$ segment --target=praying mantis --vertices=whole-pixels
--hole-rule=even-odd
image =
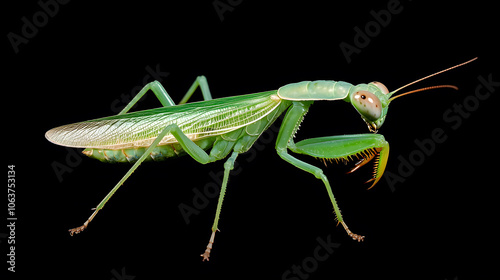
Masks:
[[[344,220],[328,180],[322,169],[294,157],[289,151],[314,157],[323,160],[348,161],[357,160],[351,173],[373,160],[373,170],[370,189],[381,179],[387,164],[389,153],[389,144],[378,131],[385,121],[390,103],[399,97],[421,91],[440,88],[458,88],[452,85],[442,85],[427,87],[396,95],[399,90],[431,77],[472,62],[475,58],[414,81],[391,92],[380,82],[354,85],[346,82],[329,80],[307,81],[289,84],[274,90],[251,94],[216,99],[212,99],[206,78],[199,75],[179,104],[175,104],[167,92],[158,81],[149,82],[119,114],[112,116],[56,127],[46,132],[45,136],[51,142],[62,146],[84,148],[83,154],[104,162],[129,162],[134,164],[122,178],[97,206],[83,225],[69,230],[71,235],[82,232],[120,187],[143,161],[156,161],[188,155],[201,164],[205,164],[230,157],[224,162],[224,174],[211,235],[205,251],[201,256],[208,261],[213,246],[229,175],[239,154],[248,151],[263,132],[273,124],[279,116],[285,113],[277,138],[275,147],[278,154],[283,160],[321,180],[326,189],[338,221],[353,240],[363,241],[365,237],[351,232]],[[367,125],[371,133],[318,137],[294,142],[295,135],[308,110],[315,101],[331,101],[342,100],[352,105]],[[128,112],[150,89],[164,107],[134,112]],[[204,101],[187,103],[197,88],[201,89]]]

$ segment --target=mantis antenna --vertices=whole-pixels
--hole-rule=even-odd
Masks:
[[[477,58],[476,56],[475,58],[457,65],[451,67],[432,74],[414,81],[407,84],[399,88],[392,92],[392,94],[393,94],[402,89],[409,86],[429,78],[445,72],[462,66],[476,60]],[[440,85],[436,86],[432,86],[419,89],[400,94],[389,99],[389,101],[391,101],[399,97],[413,93],[428,90],[440,88],[452,88],[458,90],[458,87],[457,87],[453,85]]]

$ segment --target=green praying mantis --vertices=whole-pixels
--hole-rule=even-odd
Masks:
[[[385,138],[377,132],[385,121],[390,103],[399,97],[421,91],[439,88],[459,89],[452,85],[440,85],[418,89],[393,96],[401,89],[436,75],[472,62],[475,58],[468,61],[419,79],[391,92],[380,82],[354,85],[346,82],[321,80],[288,84],[276,90],[238,96],[212,99],[206,78],[199,75],[177,106],[167,92],[158,81],[148,83],[118,115],[112,116],[56,127],[46,132],[45,136],[51,142],[62,146],[84,148],[83,153],[88,156],[104,162],[129,162],[134,164],[123,177],[95,208],[92,214],[83,225],[69,230],[71,235],[82,232],[119,188],[143,161],[157,161],[179,156],[188,155],[201,164],[205,164],[229,157],[224,164],[224,174],[211,235],[205,251],[202,255],[204,261],[209,259],[218,227],[219,218],[230,172],[233,168],[238,155],[249,150],[262,133],[286,111],[277,138],[275,148],[281,158],[294,166],[311,174],[323,182],[334,209],[337,220],[353,240],[363,241],[365,237],[354,233],[349,229],[342,216],[329,182],[322,169],[298,159],[289,153],[305,154],[323,160],[347,161],[357,160],[351,173],[373,160],[373,177],[367,182],[373,182],[370,189],[382,178],[389,155],[389,145]],[[293,139],[313,101],[329,101],[342,100],[352,105],[360,115],[371,133],[322,137],[303,140],[295,143]],[[164,107],[134,112],[128,112],[144,94],[151,89]],[[201,89],[204,101],[187,103],[198,87]]]

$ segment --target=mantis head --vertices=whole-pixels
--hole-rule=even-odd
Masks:
[[[391,92],[387,88],[385,85],[379,82],[372,82],[368,84],[359,84],[353,87],[349,90],[348,101],[353,105],[367,125],[370,131],[376,133],[384,122],[387,114],[389,104],[395,99],[412,93],[439,88],[451,88],[458,90],[457,86],[449,85],[442,85],[432,86],[410,91],[394,96],[393,95],[400,90],[406,87],[431,77],[442,73],[469,63],[477,59],[475,58],[470,60],[430,75],[407,84]]]
[[[385,120],[388,109],[390,93],[386,87],[386,86],[379,82],[373,82],[368,84],[359,84],[353,87],[349,92],[349,96],[350,102],[358,112],[366,123],[371,132],[376,132],[381,127]]]

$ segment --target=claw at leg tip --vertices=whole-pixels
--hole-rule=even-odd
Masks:
[[[71,236],[74,236],[72,235],[77,234],[83,231],[86,227],[85,225],[75,228],[67,230],[69,231]]]
[[[349,235],[352,239],[357,241],[360,242],[364,241],[365,236],[357,235],[359,234],[350,233]]]
[[[203,260],[201,261],[209,261],[209,252],[208,255],[205,251],[205,253],[200,255],[202,258],[203,256]]]
[[[212,232],[212,233],[208,244],[204,253],[200,255],[204,259],[201,261],[205,261],[205,260],[209,261],[210,254],[211,250],[213,247],[213,245],[216,231],[217,231],[221,231],[219,229],[215,229],[217,230]]]

